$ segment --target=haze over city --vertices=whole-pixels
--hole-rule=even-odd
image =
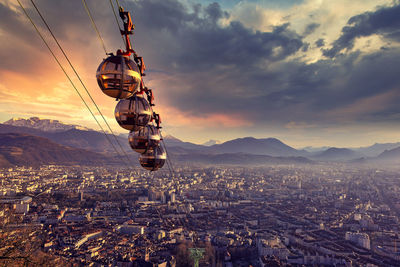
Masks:
[[[398,142],[400,79],[398,72],[400,53],[398,28],[400,24],[399,1],[386,0],[326,1],[317,0],[299,1],[205,1],[151,0],[147,1],[122,1],[132,13],[136,27],[133,42],[136,51],[145,58],[147,69],[147,85],[154,90],[158,110],[162,115],[165,132],[186,141],[202,144],[210,139],[225,141],[239,137],[252,136],[259,138],[275,137],[294,147],[319,146],[357,147],[371,145],[376,142]],[[14,1],[2,0],[0,4],[1,24],[0,39],[0,122],[14,117],[43,117],[80,125],[98,130],[96,125],[21,11]],[[82,5],[73,1],[37,1],[55,33],[88,86],[89,90],[114,129],[120,131],[113,114],[115,102],[103,95],[96,84],[95,71],[105,55]],[[122,46],[107,0],[94,3],[88,2],[108,50],[113,51]]]

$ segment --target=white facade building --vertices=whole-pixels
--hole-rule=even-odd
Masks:
[[[368,234],[364,233],[350,232],[346,232],[345,237],[345,239],[354,243],[361,247],[362,247],[369,250],[370,248],[370,240]]]

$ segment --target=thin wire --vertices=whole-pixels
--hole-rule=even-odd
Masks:
[[[33,26],[40,37],[59,66],[62,70],[80,98],[102,131],[105,135],[107,139],[110,143],[119,156],[120,156],[119,152],[111,141],[101,125],[92,111],[80,93],[71,79],[62,65],[45,39],[38,29],[36,25],[26,11],[22,4],[19,0],[17,0],[18,3],[22,9],[24,13]]]
[[[176,177],[175,176],[175,171],[167,149],[167,146],[165,144],[164,139],[161,133],[161,130],[160,132],[160,136],[166,152],[167,158],[167,165],[170,165],[170,167],[172,171],[171,170],[172,174],[172,178]]]
[[[175,175],[174,170],[169,157],[168,153],[166,151],[167,156],[166,160],[168,168],[170,172],[172,179]],[[163,144],[165,151],[166,149],[166,147],[164,142],[162,140],[162,144]]]
[[[167,148],[165,143],[163,140],[162,142],[166,151],[167,158],[167,162],[170,167],[169,166],[170,170],[171,168],[172,178],[176,177],[176,173],[174,167],[172,163],[172,161],[168,152],[167,153]]]
[[[120,5],[118,0],[115,0],[119,9],[121,8],[121,5]]]
[[[160,135],[162,144],[164,145],[165,153],[167,156],[167,163],[169,163],[170,167],[172,170],[173,178],[175,175],[175,170],[173,164],[172,166],[172,161],[170,156],[169,155],[168,151],[167,146],[164,141],[164,139],[161,133],[161,132],[160,130]]]
[[[166,153],[166,160],[167,166],[169,170],[170,174],[172,178],[175,177],[175,172],[173,168],[172,164],[169,158],[168,151],[167,153],[167,148],[163,139],[163,137],[160,129],[159,131],[161,142],[162,143],[161,146],[163,145]],[[151,110],[152,115],[154,112],[153,108],[151,107],[150,106]],[[155,126],[155,124],[156,123],[152,122],[152,125]]]
[[[168,156],[167,155],[166,161],[168,170],[170,173],[171,177],[173,177],[173,172],[170,165],[168,160]],[[165,145],[164,146],[165,148]]]
[[[104,42],[103,38],[102,38],[98,29],[93,18],[87,5],[85,0],[82,0],[82,2],[91,21],[93,27],[97,33],[99,39],[101,43],[105,53],[107,54],[107,52]]]
[[[114,138],[116,142],[119,146],[122,152],[126,157],[131,164],[133,164],[132,163],[129,157],[123,148],[113,131],[104,116],[93,98],[82,80],[80,76],[69,59],[64,50],[53,33],[48,24],[42,15],[38,8],[33,1],[34,0],[30,0],[45,25],[53,38],[70,66],[79,80],[87,94],[96,108],[98,112],[101,116]]]
[[[109,0],[111,7],[112,10],[116,21],[118,27],[121,33],[122,30],[120,26],[118,18],[115,12],[114,3],[113,5],[112,0]],[[121,39],[123,43],[124,46],[125,44],[125,42],[123,37],[122,36],[121,34]]]

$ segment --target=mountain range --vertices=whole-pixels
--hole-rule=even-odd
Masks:
[[[49,139],[54,142],[62,145],[67,146],[93,151],[101,153],[113,153],[115,152],[111,144],[107,139],[111,140],[115,142],[115,138],[117,139],[125,151],[131,151],[128,143],[127,138],[119,136],[114,137],[113,135],[109,134],[106,135],[103,133],[92,130],[81,130],[77,128],[68,127],[63,131],[47,131],[48,128],[43,129],[39,129],[36,127],[27,127],[30,125],[20,126],[16,126],[8,124],[0,124],[0,133],[18,133],[25,134],[42,137]]]
[[[75,125],[68,125],[56,120],[41,119],[35,117],[28,119],[12,119],[0,125],[0,166],[5,166],[19,164],[42,164],[53,159],[57,162],[90,164],[107,162],[114,163],[116,153],[109,141],[113,142],[115,147],[119,148],[116,139],[127,154],[132,154],[126,135],[115,136],[95,131],[88,128]],[[165,135],[164,141],[172,158],[185,163],[224,164],[240,164],[244,165],[255,164],[300,164],[324,161],[357,162],[387,162],[396,163],[400,162],[400,143],[375,144],[367,147],[353,148],[341,148],[331,147],[317,148],[309,147],[299,150],[287,145],[275,138],[267,138],[259,139],[251,137],[239,138],[222,143],[212,140],[202,145],[182,141],[170,135]],[[105,160],[111,156],[113,158],[109,161]],[[79,153],[86,157],[78,157]],[[47,142],[48,146],[41,146]],[[31,151],[30,146],[36,149]]]
[[[220,144],[222,143],[218,140],[210,139],[210,140],[202,144],[204,146],[210,146],[218,144]]]
[[[102,163],[115,163],[116,161],[104,155],[97,153],[81,149],[64,146],[53,142],[45,138],[25,134],[15,133],[10,133],[6,134],[0,134],[0,165],[4,167],[15,165],[28,165],[57,164],[81,164],[90,165]]]

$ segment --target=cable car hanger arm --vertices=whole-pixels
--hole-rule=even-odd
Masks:
[[[131,16],[129,12],[124,10],[121,6],[119,9],[119,14],[122,20],[124,25],[123,24],[124,29],[120,31],[121,35],[125,38],[126,51],[125,52],[119,51],[119,54],[121,54],[125,56],[130,56],[132,53],[135,61],[138,65],[142,76],[145,76],[144,72],[146,68],[142,57],[137,56],[136,52],[132,49],[132,45],[129,36],[133,34],[133,30],[135,29],[135,25],[133,24]]]
[[[129,12],[124,10],[122,7],[119,7],[119,14],[123,22],[123,30],[120,30],[121,34],[125,39],[126,51],[124,52],[121,51],[120,53],[125,56],[129,56],[133,53],[136,59],[136,57],[137,57],[135,52],[132,48],[130,40],[129,35],[133,34],[133,31],[135,27],[133,23]]]

